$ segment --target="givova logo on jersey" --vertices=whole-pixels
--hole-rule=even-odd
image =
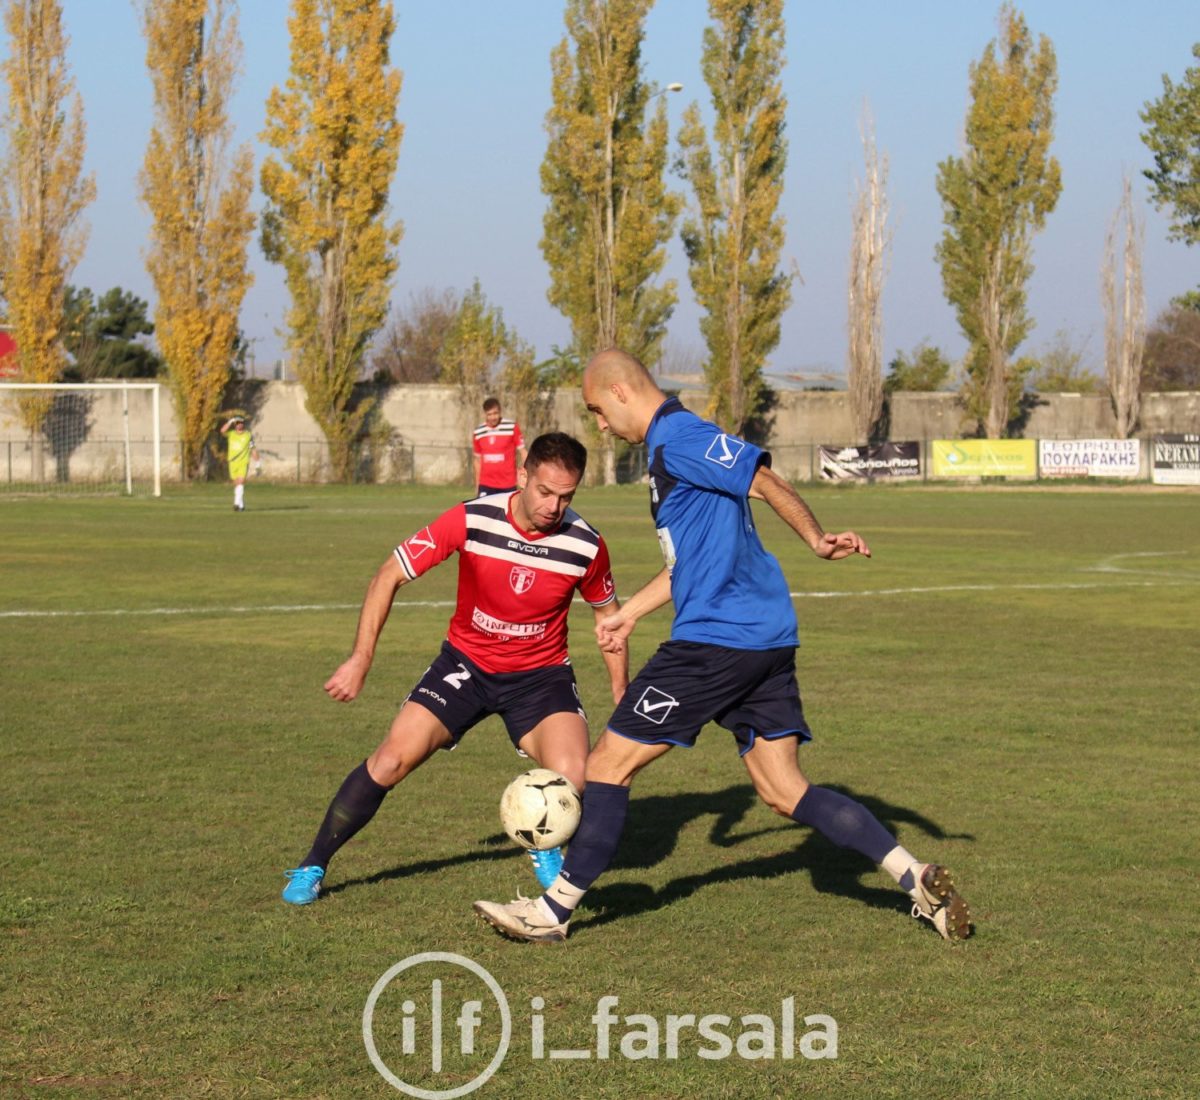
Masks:
[[[536,570],[528,567],[519,565],[513,567],[510,572],[509,579],[510,585],[515,594],[522,595],[531,589],[536,579]]]

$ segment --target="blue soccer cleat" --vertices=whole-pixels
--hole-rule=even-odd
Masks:
[[[564,858],[561,846],[544,850],[530,849],[529,853],[537,880],[543,889],[548,889],[555,881],[562,867]]]
[[[281,895],[284,901],[294,905],[307,905],[317,900],[325,870],[321,866],[311,865],[288,870],[284,872],[289,881]]]

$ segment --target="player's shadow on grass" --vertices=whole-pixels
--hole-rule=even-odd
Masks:
[[[843,896],[875,908],[905,911],[911,903],[901,890],[863,884],[863,876],[876,870],[875,864],[856,852],[839,849],[812,828],[784,823],[744,833],[730,833],[758,798],[752,786],[747,784],[704,795],[682,795],[636,799],[631,804],[628,824],[612,869],[652,867],[667,857],[675,846],[679,830],[691,819],[708,814],[717,814],[708,839],[717,848],[732,848],[752,838],[783,831],[794,831],[798,842],[786,851],[714,867],[707,871],[674,879],[657,890],[645,883],[619,883],[590,890],[573,927],[582,928],[602,925],[613,920],[666,907],[710,885],[749,879],[769,879],[793,873],[807,873],[816,891]],[[830,787],[862,803],[894,833],[899,823],[914,826],[933,839],[975,839],[971,834],[949,834],[937,823],[915,811],[839,786]]]
[[[732,836],[731,831],[758,799],[752,786],[740,785],[716,792],[649,797],[637,800],[614,867],[652,867],[668,857],[675,846],[678,834],[687,822],[697,818],[716,815],[708,838],[716,847],[730,847],[762,834],[788,828],[780,825]],[[523,854],[503,832],[481,839],[481,849],[442,858],[420,860],[339,882],[321,890],[325,894],[334,894],[349,887],[368,886],[416,875],[436,873],[451,867],[472,863],[521,858]]]
[[[416,875],[431,874],[453,867],[476,862],[491,862],[518,858],[524,855],[503,832],[481,839],[482,849],[440,858],[425,859],[388,868],[369,875],[343,880],[328,887],[322,886],[322,895],[335,894],[352,887],[371,886]]]
[[[716,847],[730,847],[762,834],[788,828],[781,825],[731,836],[731,831],[758,799],[752,786],[740,785],[716,792],[649,797],[637,800],[616,861],[615,867],[651,867],[668,857],[675,846],[678,833],[689,820],[715,815],[709,838]],[[420,860],[339,882],[321,890],[323,894],[334,894],[351,887],[368,886],[416,875],[436,873],[460,865],[520,858],[524,855],[503,832],[481,839],[481,849],[442,858]]]

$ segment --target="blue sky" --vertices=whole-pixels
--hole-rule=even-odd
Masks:
[[[894,246],[884,296],[884,355],[928,339],[956,357],[965,347],[942,291],[933,251],[941,231],[941,210],[934,183],[938,161],[960,151],[969,65],[995,35],[998,3],[956,2],[823,4],[793,0],[787,4],[788,166],[781,208],[787,219],[786,261],[801,274],[769,370],[780,373],[844,370],[845,288],[852,197],[863,166],[858,126],[865,103],[874,115],[878,147],[888,158]],[[391,212],[406,225],[393,301],[400,306],[423,287],[465,289],[475,277],[512,326],[543,355],[569,339],[566,323],[546,302],[548,275],[538,247],[544,203],[538,180],[549,94],[549,52],[562,36],[562,5],[556,0],[397,0],[393,61],[405,76],[398,110],[405,128]],[[1098,278],[1106,227],[1119,199],[1123,171],[1132,174],[1144,214],[1147,315],[1152,318],[1173,296],[1200,283],[1200,252],[1166,240],[1167,218],[1149,206],[1140,173],[1149,163],[1137,111],[1160,93],[1162,73],[1181,78],[1200,33],[1194,0],[1160,0],[1138,7],[1115,0],[1032,0],[1020,6],[1033,32],[1051,37],[1060,65],[1054,152],[1062,164],[1064,192],[1037,243],[1028,303],[1037,327],[1022,350],[1038,352],[1062,329],[1095,366],[1104,344]],[[131,0],[64,0],[70,66],[85,103],[89,168],[96,176],[99,197],[88,213],[91,243],[72,281],[100,290],[119,285],[154,300],[143,260],[148,221],[135,187],[152,114],[137,14]],[[644,57],[648,80],[685,86],[668,100],[673,135],[688,101],[709,102],[698,66],[708,6],[701,0],[658,0],[648,20]],[[242,0],[241,19],[245,56],[235,107],[239,140],[258,146],[266,96],[288,73],[287,0]],[[286,299],[279,270],[263,262],[255,241],[250,255],[257,282],[245,301],[241,320],[262,374],[283,351],[279,329]],[[702,344],[680,244],[674,241],[666,276],[678,279],[680,299],[667,339],[676,356],[701,357]]]

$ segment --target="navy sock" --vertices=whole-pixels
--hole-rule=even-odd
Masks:
[[[371,777],[364,761],[348,775],[331,802],[308,855],[301,866],[318,866],[325,868],[335,853],[372,819],[390,789],[375,782]]]
[[[609,866],[617,850],[627,814],[630,792],[627,786],[592,781],[587,784],[582,797],[582,815],[578,829],[569,844],[561,875],[579,894],[572,899],[577,903],[582,895]],[[561,901],[547,894],[543,898],[560,920],[568,920],[574,907],[563,905]]]
[[[896,839],[862,804],[828,788],[810,786],[789,815],[798,823],[812,826],[839,847],[857,850],[878,865],[896,845]]]

